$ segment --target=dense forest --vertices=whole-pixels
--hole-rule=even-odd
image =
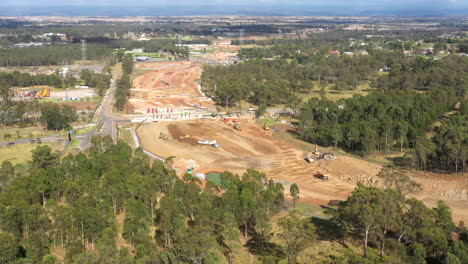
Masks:
[[[4,67],[13,66],[36,66],[59,65],[71,64],[75,61],[81,59],[82,52],[80,44],[56,44],[41,47],[19,48],[0,49],[0,66]],[[102,45],[97,45],[89,44],[87,47],[87,59],[97,60],[105,58],[104,57],[112,55],[112,50]]]
[[[47,45],[40,47],[16,48],[8,48],[0,49],[0,66],[4,67],[13,66],[40,66],[73,64],[76,60],[80,60],[82,55],[81,45],[77,43],[70,44],[68,43]],[[141,48],[146,52],[167,52],[172,54],[177,57],[184,58],[188,58],[188,49],[175,46],[176,40],[170,39],[159,39],[144,41],[140,41],[122,40],[106,38],[98,38],[87,44],[87,59],[92,60],[113,59],[113,49],[124,49]]]
[[[411,60],[395,62],[388,64],[393,67],[389,74],[380,76],[371,84],[380,90],[365,96],[359,96],[337,102],[332,102],[327,100],[311,99],[302,107],[300,118],[302,138],[308,141],[329,145],[340,146],[349,151],[362,154],[367,154],[377,151],[387,152],[393,149],[414,148],[415,152],[408,155],[408,165],[424,169],[440,169],[458,172],[467,170],[466,163],[468,156],[466,151],[468,144],[467,132],[464,128],[466,116],[463,112],[466,107],[466,94],[468,87],[468,62],[462,58],[453,56],[434,62],[418,58]],[[431,144],[431,139],[426,139],[426,133],[431,129],[431,125],[447,112],[454,109],[457,103],[461,103],[462,112],[443,123],[437,131],[436,137],[432,139],[436,144]]]
[[[293,54],[290,59],[260,60],[252,60],[226,67],[222,66],[205,66],[202,76],[202,83],[204,91],[211,95],[213,99],[223,106],[232,105],[242,100],[246,100],[257,105],[265,104],[269,105],[284,104],[295,100],[298,94],[310,93],[314,87],[313,80],[323,85],[333,84],[333,88],[339,90],[349,90],[356,89],[358,84],[369,81],[374,78],[380,68],[385,66],[391,58],[398,58],[402,55],[385,52],[379,52],[372,56],[329,56],[323,53],[315,55]]]
[[[266,179],[265,174],[254,170],[248,170],[241,176],[226,172],[222,173],[219,185],[209,182],[202,184],[199,179],[187,174],[180,179],[171,168],[171,161],[150,163],[148,156],[139,148],[134,152],[122,140],[114,145],[109,137],[93,139],[89,154],[79,153],[61,157],[47,146],[39,146],[33,153],[32,161],[14,166],[7,161],[0,165],[0,263],[7,263],[127,263],[238,263],[240,251],[247,249],[264,263],[307,263],[313,259],[319,263],[353,264],[370,263],[466,263],[468,259],[467,251],[468,235],[466,228],[453,224],[450,209],[441,201],[436,208],[430,209],[414,198],[406,199],[404,195],[414,190],[411,181],[397,180],[394,170],[385,168],[380,175],[389,189],[381,189],[359,185],[348,199],[329,209],[330,220],[302,217],[300,211],[285,212],[284,190],[282,185]],[[319,258],[300,254],[306,249],[322,241],[337,242],[347,246]],[[289,192],[296,202],[299,197],[299,186],[292,184]],[[58,248],[65,249],[64,261],[52,254]]]

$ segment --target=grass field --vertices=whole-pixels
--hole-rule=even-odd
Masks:
[[[81,141],[82,140],[77,139],[73,139],[70,143],[67,148],[67,151],[70,151],[76,148],[79,148]]]
[[[52,135],[56,133],[57,132],[53,131],[46,132],[40,127],[35,127],[31,129],[38,129],[36,130],[30,130],[23,128],[11,128],[1,129],[0,132],[0,142],[5,142],[17,140],[22,139],[35,138],[40,137],[44,137]]]
[[[12,146],[0,147],[0,163],[4,161],[9,161],[14,164],[22,163],[31,160],[32,156],[31,151],[35,149],[40,145],[49,145],[54,150],[60,150],[62,146],[61,143],[53,142],[48,142],[40,144],[34,143],[27,143],[14,145]]]
[[[124,127],[119,127],[119,131],[120,139],[121,139],[127,143],[127,144],[133,148],[135,148],[135,144],[133,139],[131,130],[127,129]]]
[[[89,126],[81,128],[79,130],[78,129],[74,135],[76,136],[81,135],[82,135],[92,130],[95,126],[93,125],[94,126]]]
[[[341,91],[337,90],[333,90],[334,85],[330,84],[325,87],[325,97],[330,100],[337,101],[341,99],[345,99],[353,97],[355,95],[366,95],[372,90],[369,83],[363,83],[359,84],[355,90],[343,90]],[[299,96],[304,102],[312,98],[320,98],[321,94],[321,88],[318,83],[314,83],[314,89],[310,93],[304,94],[300,94]]]

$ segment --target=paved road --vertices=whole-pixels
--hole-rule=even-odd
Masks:
[[[104,136],[111,136],[111,137],[115,143],[117,140],[117,136],[116,122],[128,121],[130,119],[123,117],[117,116],[113,114],[113,104],[115,96],[116,86],[117,82],[113,80],[111,82],[111,86],[107,94],[103,99],[101,104],[96,112],[98,119],[96,127],[90,131],[85,134],[81,142],[80,146],[82,150],[88,149],[91,145],[91,141],[92,137],[97,135]],[[102,130],[99,134],[98,130]]]

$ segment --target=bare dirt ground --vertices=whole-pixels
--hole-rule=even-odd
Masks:
[[[229,171],[241,174],[247,169],[251,168],[266,172],[269,178],[282,182],[287,186],[292,183],[297,183],[301,189],[301,201],[319,204],[327,204],[330,200],[345,199],[354,188],[354,183],[340,180],[340,173],[335,173],[333,169],[333,161],[326,161],[316,164],[309,164],[303,160],[303,151],[272,136],[272,132],[263,130],[251,120],[241,120],[242,131],[238,131],[219,120],[192,121],[167,123],[163,122],[144,125],[139,128],[137,132],[143,147],[151,152],[164,157],[175,156],[175,167],[179,174],[185,172],[190,166],[194,167],[195,173],[199,172],[206,173],[212,171]],[[216,140],[220,145],[220,149],[198,144],[197,140]],[[331,176],[329,181],[322,181],[312,176],[319,171],[325,173],[330,170]],[[169,136],[169,141],[164,141],[159,139],[160,131]],[[338,162],[352,165],[345,157]],[[359,167],[353,169],[362,174],[367,173]],[[180,139],[184,135],[189,135],[188,138]]]
[[[455,175],[434,174],[426,173],[413,173],[413,179],[422,185],[423,191],[413,196],[425,202],[425,204],[431,207],[436,207],[439,200],[444,200],[452,210],[453,216],[455,221],[462,220],[466,223],[468,220],[468,173]]]
[[[135,66],[140,69],[152,69],[152,71],[146,73],[134,79],[132,89],[130,90],[131,96],[129,100],[129,108],[130,112],[145,114],[148,108],[168,107],[181,108],[213,108],[213,102],[201,94],[197,81],[200,79],[202,70],[198,64],[184,61],[185,62],[162,62],[140,63]]]
[[[289,194],[289,184],[296,183],[300,186],[300,201],[321,205],[326,205],[332,200],[345,200],[355,187],[358,181],[368,184],[377,185],[375,176],[380,170],[382,166],[349,156],[339,156],[334,160],[326,161],[324,160],[311,164],[304,161],[304,151],[298,147],[294,146],[274,137],[270,131],[265,131],[251,120],[241,120],[242,131],[238,131],[218,119],[213,120],[200,120],[172,122],[162,122],[142,125],[137,132],[143,147],[147,150],[163,157],[175,156],[174,163],[178,174],[183,174],[189,167],[193,166],[195,173],[205,173],[213,171],[229,171],[241,174],[248,168],[256,169],[267,173],[268,178],[281,182],[285,185],[285,194]],[[432,207],[436,206],[438,200],[445,200],[452,209],[454,219],[468,221],[468,176],[455,176],[429,175],[415,175],[414,179],[423,185],[424,191],[414,196],[424,201],[427,205]],[[198,144],[197,140],[216,140],[220,145],[220,149]],[[313,176],[316,172],[329,173],[330,177],[328,181],[319,180]],[[169,141],[164,141],[159,139],[160,131],[169,136]],[[184,135],[189,135],[188,139],[180,137]]]

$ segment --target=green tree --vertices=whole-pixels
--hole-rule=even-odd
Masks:
[[[315,226],[311,223],[309,219],[303,218],[299,215],[301,214],[297,211],[293,210],[286,216],[278,220],[278,224],[282,230],[279,234],[280,239],[284,242],[285,246],[285,251],[287,255],[288,259],[288,263],[293,264],[297,263],[297,258],[300,253],[315,242],[316,238],[316,230]]]
[[[177,233],[175,240],[175,248],[181,257],[186,260],[192,263],[196,264],[200,264],[204,263],[205,258],[209,255],[214,248],[216,244],[216,240],[212,235],[208,227],[200,226],[196,225],[189,228],[180,229]]]
[[[299,199],[299,188],[297,184],[296,183],[292,183],[294,184],[291,184],[290,189],[290,195],[293,199],[293,205],[294,209],[296,207],[296,203]]]
[[[17,248],[17,243],[15,238],[11,235],[7,233],[4,233],[0,234],[0,263],[10,263],[14,261],[16,257],[18,249]]]

